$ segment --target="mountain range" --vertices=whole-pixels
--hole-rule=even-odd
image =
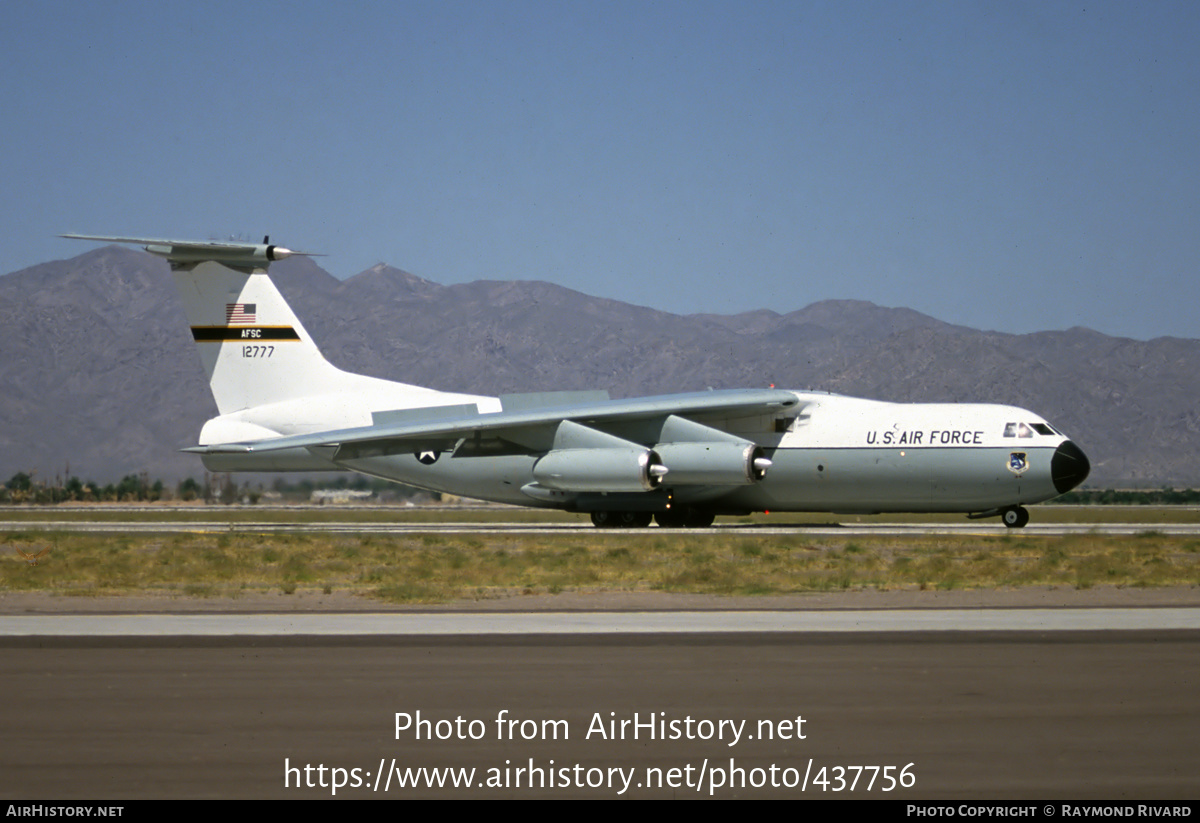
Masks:
[[[571,389],[606,389],[615,397],[756,386],[820,390],[900,402],[995,402],[1023,406],[1043,415],[1079,443],[1093,463],[1089,487],[1200,484],[1200,340],[1165,337],[1147,341],[1113,337],[1084,328],[1016,335],[953,326],[914,311],[849,300],[823,301],[784,315],[768,309],[733,315],[678,315],[591,296],[538,281],[485,281],[443,286],[381,263],[342,282],[305,257],[274,263],[271,275],[328,358],[340,368],[440,389],[486,394]],[[103,482],[142,471],[167,480],[200,475],[203,466],[177,449],[193,445],[204,421],[216,414],[166,262],[142,252],[111,246],[0,276],[0,482],[21,470],[45,480],[68,474]],[[1019,312],[1025,296],[991,296],[998,312]]]

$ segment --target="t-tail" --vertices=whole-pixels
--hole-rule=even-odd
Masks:
[[[246,441],[323,430],[371,425],[373,414],[396,410],[473,403],[491,398],[453,394],[343,371],[328,362],[267,274],[270,263],[295,255],[310,255],[268,243],[208,242],[83,235],[63,235],[70,238],[136,244],[170,263],[183,304],[220,416],[208,422],[201,434],[200,445]]]

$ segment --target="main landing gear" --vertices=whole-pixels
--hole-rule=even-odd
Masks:
[[[631,512],[597,511],[591,513],[592,524],[598,528],[644,528],[650,525],[653,515],[649,512]]]
[[[649,526],[652,519],[662,528],[705,528],[712,525],[715,519],[715,513],[706,509],[690,507],[677,507],[653,514],[649,512],[598,511],[591,513],[592,524],[598,528],[644,528]]]

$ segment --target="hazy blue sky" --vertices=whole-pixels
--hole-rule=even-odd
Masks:
[[[0,2],[0,105],[3,133],[3,273],[88,251],[87,245],[53,237],[62,232],[261,238],[330,254],[320,263],[342,278],[384,261],[441,284],[484,279],[534,279],[678,313],[795,310],[822,298],[853,298],[916,309],[947,321],[1014,332],[1085,325],[1114,335],[1199,337],[1200,177],[1200,2],[741,2],[314,2]]]

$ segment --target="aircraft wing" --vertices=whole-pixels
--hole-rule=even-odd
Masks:
[[[551,434],[564,420],[581,425],[623,423],[677,417],[704,416],[743,417],[774,414],[794,408],[800,403],[795,394],[781,389],[711,391],[622,400],[611,400],[480,414],[474,405],[403,410],[401,419],[369,426],[244,442],[196,446],[183,451],[200,454],[255,454],[302,448],[336,448],[335,460],[432,448],[480,433],[545,432]],[[388,419],[388,415],[377,415],[375,420]]]

